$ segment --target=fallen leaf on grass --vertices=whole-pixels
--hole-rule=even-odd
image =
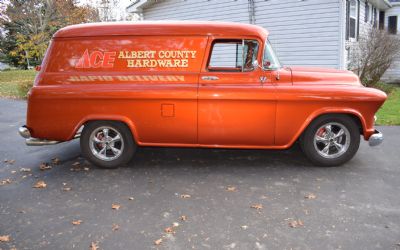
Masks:
[[[9,242],[11,240],[10,235],[4,235],[0,236],[0,242]]]
[[[41,163],[39,167],[41,171],[43,171],[48,170],[52,168],[52,166],[47,163]]]
[[[91,242],[90,246],[90,250],[98,250],[99,248],[98,243],[96,242]]]
[[[22,168],[21,167],[20,172],[31,172],[31,169],[29,168]]]
[[[183,215],[181,217],[180,215],[180,220],[185,221],[187,220],[187,216]]]
[[[1,180],[0,182],[0,186],[7,184],[10,184],[12,181],[9,179],[4,179],[6,180]]]
[[[112,209],[117,210],[119,210],[121,206],[122,205],[116,204],[113,203],[112,205]]]
[[[10,160],[6,159],[5,158],[4,163],[8,164],[12,164],[11,165],[15,163],[15,160]]]
[[[113,224],[112,227],[112,231],[116,231],[119,230],[119,225],[117,224]]]
[[[170,234],[175,234],[174,228],[172,227],[168,227],[164,229],[164,232]]]
[[[235,192],[237,190],[236,187],[232,186],[230,186],[226,188],[226,191],[231,192]]]
[[[179,197],[186,199],[187,198],[191,198],[191,195],[187,194],[183,194]]]
[[[312,193],[310,193],[305,196],[306,199],[311,199],[309,200],[313,199],[316,199],[316,195]]]
[[[54,158],[51,159],[51,160],[54,165],[58,165],[60,163],[60,159],[56,157]]]
[[[156,245],[160,245],[162,242],[163,241],[161,237],[160,239],[154,241],[155,246]]]
[[[289,222],[289,226],[292,228],[296,228],[304,226],[304,224],[299,218],[298,220],[294,220]]]
[[[35,188],[46,188],[47,184],[43,181],[39,181],[32,187]]]
[[[250,208],[253,208],[257,210],[261,210],[263,207],[263,205],[261,204],[255,204],[250,206],[252,207]]]
[[[84,221],[80,220],[73,220],[72,223],[74,225],[79,225]]]

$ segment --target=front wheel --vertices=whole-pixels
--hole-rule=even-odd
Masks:
[[[303,151],[306,155],[314,164],[322,166],[335,166],[343,164],[351,159],[358,150],[360,141],[360,131],[355,121],[350,117],[346,115],[324,115],[314,120],[308,127],[301,137],[300,144]]]
[[[130,130],[125,124],[114,121],[94,121],[96,122],[91,122],[85,125],[81,135],[80,144],[82,153],[89,161],[98,166],[104,168],[116,168],[121,165],[128,163],[132,157],[137,147],[134,141]]]

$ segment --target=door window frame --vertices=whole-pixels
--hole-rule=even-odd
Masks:
[[[244,70],[245,63],[243,59],[243,57],[242,60],[242,67],[241,71],[210,71],[208,67],[210,63],[213,49],[215,44],[219,41],[242,41],[242,52],[243,50],[245,41],[253,41],[257,42],[258,46],[257,54],[256,59],[259,62],[262,57],[263,48],[264,44],[264,41],[257,37],[228,37],[212,36],[214,37],[209,37],[209,42],[207,46],[206,54],[207,58],[206,57],[202,68],[202,72],[213,73],[233,73],[237,74],[244,73],[251,73],[256,72],[260,69],[258,67],[251,70]],[[243,52],[241,56],[244,57],[244,53]]]

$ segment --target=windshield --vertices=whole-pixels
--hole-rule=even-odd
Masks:
[[[274,52],[270,43],[268,39],[267,42],[265,45],[263,60],[263,67],[267,69],[276,69],[281,67],[281,65],[277,57]]]

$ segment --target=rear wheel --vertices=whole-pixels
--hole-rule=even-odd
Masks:
[[[324,115],[316,119],[311,123],[303,134],[301,138],[300,144],[303,151],[306,155],[314,164],[322,166],[335,166],[340,165],[350,160],[358,150],[360,141],[360,131],[355,121],[350,117],[346,115]]]
[[[80,144],[83,155],[91,162],[96,165],[103,168],[116,168],[121,165],[128,163],[136,150],[136,145],[129,129],[125,124],[114,121],[94,121],[96,122],[91,122],[85,125],[81,135]]]

